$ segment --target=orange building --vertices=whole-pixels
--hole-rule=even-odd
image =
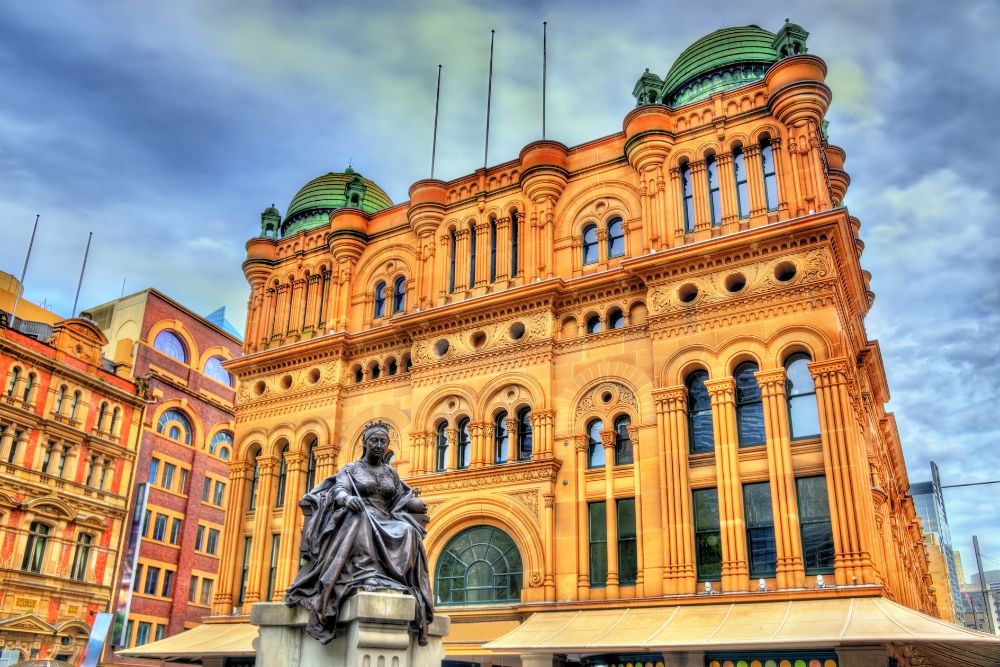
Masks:
[[[6,316],[0,330],[0,376],[3,382],[0,398],[0,665],[38,657],[79,661],[98,612],[109,612],[116,583],[115,577],[128,525],[127,501],[132,482],[144,404],[132,381],[116,374],[114,366],[100,355],[107,340],[94,324],[84,319],[65,319],[22,300],[18,305],[17,329],[7,327],[15,321]],[[1,287],[16,292],[21,286],[13,279]]]
[[[571,148],[551,140],[527,144],[516,159],[448,182],[421,179],[410,188],[410,201],[394,205],[376,184],[350,169],[313,179],[294,196],[283,218],[273,206],[262,213],[262,234],[248,241],[244,270],[251,287],[243,357],[226,366],[238,378],[234,455],[220,575],[213,613],[239,621],[256,601],[279,600],[296,573],[302,516],[295,503],[313,484],[360,456],[360,434],[372,419],[390,423],[390,460],[428,504],[431,518],[426,543],[438,610],[451,616],[447,665],[818,665],[953,664],[941,656],[987,665],[937,629],[935,600],[894,420],[882,407],[889,395],[878,345],[867,338],[863,321],[874,297],[861,264],[860,222],[841,205],[850,179],[843,169],[845,152],[827,142],[824,116],[831,98],[824,61],[805,52],[806,31],[787,23],[775,34],[754,26],[714,31],[683,52],[663,80],[647,71],[635,86],[637,108],[624,118],[623,131]],[[148,654],[186,655],[179,642]]]

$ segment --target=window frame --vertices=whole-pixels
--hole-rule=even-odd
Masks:
[[[598,228],[596,223],[588,223],[581,229],[581,263],[584,266],[600,263],[599,240],[597,232]],[[592,259],[587,258],[592,256]],[[592,238],[588,238],[592,235]]]
[[[608,220],[606,228],[607,229],[606,254],[608,259],[612,259],[626,256],[626,237],[623,219],[619,216],[614,216]],[[616,241],[620,241],[621,245],[620,252],[614,252],[614,245]],[[617,226],[617,233],[615,235],[612,230]]]
[[[776,575],[777,563],[777,551],[770,481],[742,484],[745,532],[749,577],[754,578],[772,578]],[[757,494],[756,499],[750,497]],[[763,499],[766,494],[766,503]]]
[[[587,469],[597,469],[604,468],[606,464],[606,455],[604,446],[600,434],[604,427],[602,419],[595,418],[588,421],[585,428],[588,440],[587,457]]]
[[[788,413],[790,440],[812,439],[820,436],[822,431],[816,391],[814,379],[808,369],[808,364],[812,362],[811,356],[803,352],[791,354],[785,361],[784,367],[786,373],[785,384]],[[810,416],[815,415],[815,432],[803,433],[796,433],[796,421],[801,422],[801,419],[795,419],[796,412],[795,405],[806,405]],[[808,380],[808,391],[796,391],[792,369],[793,365],[805,361],[804,375]]]
[[[721,577],[723,557],[717,486],[692,490],[692,501],[693,525],[695,542],[694,547],[696,578],[698,582],[713,581],[720,581]],[[711,549],[717,553],[718,572],[707,571],[707,564],[700,557],[703,541],[714,536],[717,542],[715,546],[705,541],[705,550]],[[708,525],[700,521],[699,502],[703,498],[711,498],[714,505],[714,525]]]
[[[745,448],[765,445],[767,440],[766,427],[764,417],[762,394],[755,375],[759,370],[759,366],[756,361],[746,361],[741,363],[734,369],[733,376],[735,382],[734,399],[736,415],[738,442],[739,448]],[[744,422],[751,422],[755,417],[759,418],[760,428],[760,440],[750,438],[756,434],[748,431],[748,426]],[[740,376],[751,378],[753,383],[752,388],[748,384],[741,389],[740,382]]]

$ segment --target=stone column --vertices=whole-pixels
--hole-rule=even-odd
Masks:
[[[790,447],[790,436],[784,367],[772,370],[760,371],[755,374],[762,396],[768,467],[777,556],[776,575],[777,587],[781,589],[805,587],[805,578],[800,533],[800,527],[795,490],[795,479]]]
[[[588,438],[584,436],[576,436],[575,441],[576,463],[577,541],[577,599],[583,601],[589,600],[590,596],[589,563],[589,521],[588,506],[586,494],[586,479]]]
[[[735,380],[730,377],[705,382],[711,398],[716,458],[717,482],[723,561],[721,583],[724,592],[733,592],[746,589],[749,579],[741,482],[739,471],[738,446],[735,405]]]
[[[845,358],[810,363],[809,368],[814,378],[820,419],[824,461],[827,476],[832,526],[834,531],[836,549],[835,562],[835,577],[837,585],[868,584],[876,583],[867,541],[868,536],[872,534],[867,520],[871,511],[869,476],[861,466],[868,462],[857,442],[854,423],[855,417],[847,385],[853,382],[850,364]]]
[[[236,598],[237,574],[241,566],[240,559],[232,557],[239,552],[243,536],[241,528],[245,511],[245,500],[247,483],[252,473],[252,464],[246,462],[238,461],[229,464],[228,500],[224,523],[222,547],[220,553],[229,556],[220,561],[218,585],[213,600],[212,614],[218,616],[231,614]]]
[[[692,190],[694,201],[695,221],[694,230],[696,239],[708,238],[711,226],[711,212],[710,207],[706,163],[704,159],[690,162]]]
[[[474,271],[474,283],[471,287],[484,287],[489,281],[490,239],[490,221],[483,221],[475,224],[476,244],[477,255],[476,256],[476,266],[471,269]]]
[[[481,468],[492,462],[489,459],[489,443],[491,439],[486,436],[492,435],[492,425],[481,422],[469,423],[470,438],[471,442],[470,464],[470,468],[477,469]]]
[[[319,446],[315,447],[314,452],[316,460],[316,472],[315,477],[317,483],[335,474],[337,468],[336,463],[339,452],[339,447],[331,444],[329,445]]]
[[[654,212],[654,203],[653,199],[654,193],[646,173],[642,172],[639,175],[639,188],[640,212],[643,222],[643,226],[645,234],[644,243],[644,248],[658,248],[661,236],[661,230],[659,229],[657,217]],[[573,266],[576,267],[576,261]]]
[[[755,143],[744,147],[750,204],[749,208],[751,225],[755,226],[766,223],[767,207],[763,176],[762,159],[759,146]]]
[[[736,196],[736,185],[732,154],[727,152],[716,156],[716,162],[720,193],[722,233],[727,234],[738,230],[739,211]]]
[[[544,508],[545,554],[545,572],[543,584],[545,593],[545,599],[548,603],[556,600],[555,577],[555,512],[554,508],[556,496],[552,493],[543,494]]]
[[[679,168],[675,167],[669,169],[670,180],[669,193],[669,198],[672,204],[669,209],[673,213],[674,219],[673,239],[672,246],[676,247],[684,244],[685,236],[685,230],[681,178]]]
[[[687,425],[687,392],[684,386],[656,391],[657,424],[661,451],[661,492],[664,498],[663,515],[666,528],[664,535],[664,594],[693,594],[696,588],[693,545],[694,541],[688,459],[689,447]]]
[[[532,427],[533,449],[531,458],[535,460],[539,458],[552,458],[554,454],[554,437],[553,430],[555,413],[551,410],[533,410],[529,417]]]
[[[538,275],[539,257],[539,216],[537,203],[532,202],[529,222],[524,226],[529,229],[528,238],[520,238],[521,245],[526,246],[525,281],[528,283],[533,282]]]
[[[775,137],[771,139],[771,144],[775,168],[779,202],[778,207],[779,220],[784,220],[789,218],[789,192],[793,192],[797,191],[797,187],[793,184],[791,188],[787,187],[795,181],[789,178],[787,173],[788,169],[784,153],[781,149],[782,142],[780,138]]]
[[[469,242],[470,232],[468,229],[456,229],[455,272],[455,293],[463,292],[467,289],[471,289],[472,285],[467,285],[469,274],[470,248]]]
[[[6,462],[10,454],[10,449],[12,445],[14,437],[13,427],[9,425],[0,438],[0,462]]]
[[[448,446],[446,466],[446,470],[456,471],[458,462],[458,447],[459,433],[457,428],[447,428],[445,431]]]
[[[643,505],[641,498],[641,474],[639,436],[639,427],[631,424],[628,428],[629,437],[632,443],[633,453],[633,478],[637,563],[636,589],[635,593],[636,597],[644,597],[645,569],[644,551],[645,545],[643,535],[642,511]]]
[[[280,536],[278,568],[276,573],[274,591],[277,600],[283,599],[284,593],[298,572],[299,556],[298,552],[301,529],[299,525],[299,513],[298,502],[306,493],[305,484],[307,455],[300,452],[290,452],[285,455],[286,469],[286,496],[282,514]]]
[[[615,432],[611,430],[602,430],[600,435],[605,455],[605,499],[606,521],[607,575],[605,590],[605,599],[614,599],[620,596],[619,582],[620,584],[617,542],[618,530],[614,483],[614,470]]]
[[[506,287],[511,276],[510,277],[511,253],[511,236],[510,229],[511,221],[509,217],[502,217],[497,219],[496,228],[496,260],[495,283]]]
[[[254,513],[252,541],[252,555],[250,559],[248,579],[244,601],[247,605],[260,600],[265,587],[266,570],[269,565],[270,528],[276,480],[276,469],[280,462],[274,457],[258,457],[259,475],[257,493],[257,500]]]

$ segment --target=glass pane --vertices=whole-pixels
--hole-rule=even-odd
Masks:
[[[828,569],[833,568],[834,562],[834,544],[830,522],[825,522],[802,524],[802,534],[804,565],[807,570]]]
[[[530,422],[530,409],[525,408],[520,411],[518,418],[518,435],[519,459],[526,460],[531,458],[533,433]]]
[[[615,465],[627,465],[633,463],[633,446],[628,431],[630,424],[630,420],[628,416],[621,416],[615,422]]]
[[[583,231],[582,247],[583,249],[583,264],[596,263],[599,259],[598,247],[597,230],[595,225],[588,225]]]
[[[743,363],[735,371],[736,387],[736,397],[739,439],[740,446],[746,446],[764,444],[765,440],[764,427],[764,421],[760,390],[755,377],[758,368],[755,363]]]
[[[786,364],[786,391],[789,396],[793,396],[805,394],[811,394],[815,392],[815,387],[813,379],[808,369],[808,365],[810,362],[809,356],[798,354],[791,356]]]
[[[716,488],[700,489],[693,492],[694,501],[695,527],[696,530],[718,530],[719,524],[718,501],[718,492]]]
[[[746,484],[743,488],[744,498],[745,518],[747,526],[751,528],[769,526],[773,525],[771,500],[769,483]]]
[[[696,547],[697,575],[699,579],[713,578],[721,575],[722,556],[721,551],[721,542],[718,531],[714,533],[704,533],[696,535]]]
[[[757,577],[775,573],[776,566],[776,551],[773,527],[748,529],[748,543],[750,554],[750,577]]]
[[[179,337],[175,334],[169,331],[163,331],[158,334],[154,340],[154,348],[175,359],[182,362],[187,362],[187,354],[185,346]]]
[[[800,478],[796,480],[797,492],[800,520],[804,522],[819,521],[829,521],[828,498],[824,476],[812,477]]]
[[[625,242],[622,224],[622,219],[616,218],[608,225],[608,257],[618,257],[625,254]]]
[[[819,435],[820,427],[817,402],[814,394],[809,394],[789,398],[789,410],[791,438],[800,438]]]

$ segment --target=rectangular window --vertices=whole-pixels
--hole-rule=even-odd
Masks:
[[[796,486],[805,570],[807,574],[820,574],[833,572],[835,550],[831,525],[825,476],[797,478]]]
[[[147,509],[145,511],[142,526],[141,533],[143,537],[147,537],[151,521],[152,511]]]
[[[246,590],[252,543],[252,537],[245,535],[244,543],[240,585],[238,599],[238,604],[241,605],[244,603]]]
[[[44,453],[43,464],[42,462],[41,472],[46,474],[48,473],[54,448],[55,448],[55,443],[49,441]]]
[[[769,481],[743,485],[743,494],[750,577],[773,577],[776,569],[776,550]]]
[[[280,549],[280,534],[272,534],[270,559],[268,577],[267,592],[265,601],[271,600],[274,593],[274,585]]]
[[[141,586],[143,579],[143,573],[144,565],[140,563],[136,565],[136,569],[133,575],[132,585],[131,588],[135,592],[137,584]]]
[[[217,529],[209,528],[208,533],[206,547],[206,552],[210,555],[215,555],[217,552],[220,533]]]
[[[135,646],[142,646],[149,642],[149,637],[152,623],[146,622],[138,622],[136,637]]]
[[[162,597],[166,597],[167,598],[171,597],[171,588],[173,576],[173,571],[169,570],[164,570],[163,576],[163,580],[161,592]]]
[[[722,558],[718,503],[718,492],[716,488],[709,488],[692,491],[695,532],[695,544],[697,575],[699,581],[715,581],[721,579]]]
[[[152,537],[154,540],[163,541],[166,535],[167,517],[168,516],[158,513],[155,518]]]
[[[592,586],[605,586],[607,578],[607,538],[606,505],[604,501],[588,503],[589,525],[590,582]]]
[[[221,507],[223,504],[225,489],[225,483],[220,481],[216,481],[214,489],[213,504],[217,506]]]
[[[741,147],[733,150],[733,159],[738,209],[740,218],[745,218],[749,217],[749,198],[746,165],[746,157]]]
[[[127,648],[132,645],[132,638],[134,626],[134,620],[129,619],[126,624],[125,638],[124,643],[124,647]]]
[[[152,457],[150,465],[149,472],[148,482],[151,484],[157,484],[158,472],[160,461],[157,457]]]
[[[165,625],[161,624],[157,624],[155,632],[155,640],[158,641],[163,639],[166,627]]]
[[[159,567],[147,566],[145,585],[143,591],[146,595],[157,595],[158,591],[158,585],[160,569]]]
[[[212,480],[206,476],[203,481],[202,501],[208,502],[211,494],[211,488]]]
[[[161,486],[168,490],[172,489],[173,480],[176,470],[176,465],[169,463],[165,463],[163,469],[162,481]]]
[[[618,552],[619,574],[620,583],[626,585],[635,583],[637,576],[637,541],[635,511],[635,500],[630,498],[617,500]]]
[[[761,145],[761,150],[760,150],[764,180],[766,200],[766,204],[769,211],[776,210],[779,205],[773,148],[769,141]]]
[[[198,525],[196,533],[196,537],[194,547],[195,551],[201,551],[202,549],[204,537],[205,527],[201,525]]]
[[[188,595],[188,603],[194,603],[196,598],[199,578],[192,575],[190,579]]]
[[[179,472],[179,476],[178,493],[187,495],[189,475],[189,470],[185,468],[181,468]]]
[[[172,518],[171,522],[171,526],[169,543],[173,545],[177,545],[179,543],[180,531],[182,523],[181,519],[177,518]]]
[[[212,594],[214,582],[212,579],[204,578],[202,580],[202,584],[200,602],[201,605],[208,606],[211,604]]]

